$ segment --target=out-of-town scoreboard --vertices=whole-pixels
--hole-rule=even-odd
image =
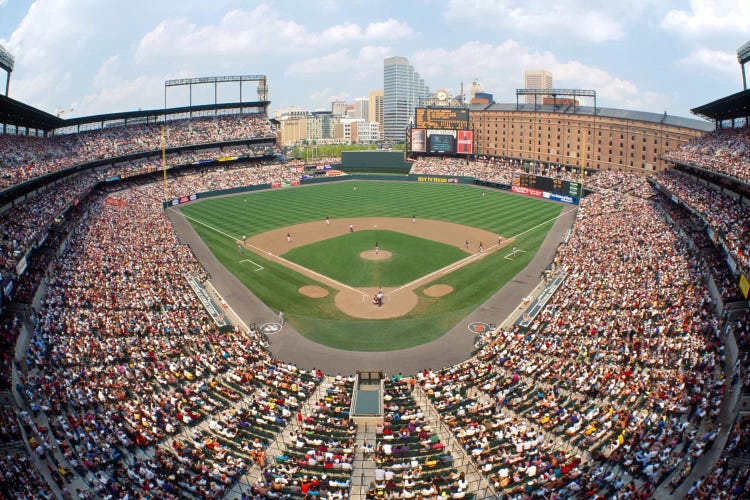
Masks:
[[[519,181],[519,185],[523,187],[536,189],[562,195],[580,198],[582,190],[581,184],[577,182],[558,179],[531,174],[520,174]]]
[[[425,129],[448,130],[467,130],[469,126],[469,110],[462,108],[416,108],[415,124],[415,128]]]

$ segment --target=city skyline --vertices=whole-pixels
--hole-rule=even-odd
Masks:
[[[99,113],[163,107],[163,81],[173,78],[236,74],[267,74],[270,87],[271,110],[295,106],[313,110],[329,107],[334,99],[350,102],[382,87],[383,59],[396,55],[408,58],[430,87],[457,94],[462,81],[465,89],[476,79],[499,102],[514,102],[514,89],[522,87],[524,69],[546,68],[554,74],[557,87],[596,89],[600,106],[661,112],[688,117],[690,108],[741,90],[741,75],[735,51],[750,38],[750,2],[739,0],[637,0],[628,4],[565,0],[552,6],[540,0],[421,0],[411,3],[327,0],[313,5],[283,0],[272,3],[220,0],[209,3],[167,1],[155,3],[73,0],[0,0],[0,42],[17,58],[10,85],[11,97],[46,111],[68,117]],[[212,103],[213,89],[196,90],[195,99]],[[175,91],[168,105],[184,105],[188,97]],[[232,91],[219,90],[219,100],[229,100]]]

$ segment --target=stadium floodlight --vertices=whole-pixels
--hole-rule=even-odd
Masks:
[[[737,55],[738,61],[741,66],[742,75],[743,83],[743,89],[747,90],[747,84],[745,68],[745,63],[750,62],[750,41],[748,41],[739,48],[737,50]]]
[[[0,68],[1,68],[9,73],[13,71],[14,65],[15,60],[11,53],[0,44]]]
[[[750,61],[750,41],[748,41],[739,48],[737,50],[737,54],[739,64],[744,64]]]
[[[6,79],[5,95],[8,96],[9,88],[10,76],[13,70],[15,61],[11,53],[0,44],[0,69],[5,70],[7,74]]]
[[[242,102],[242,82],[258,81],[258,86],[257,88],[259,101],[267,101],[268,95],[268,87],[265,75],[229,75],[227,76],[217,76],[209,77],[187,78],[167,80],[164,83],[165,94],[164,103],[165,110],[167,106],[167,89],[171,87],[180,86],[189,86],[189,95],[190,107],[192,107],[192,87],[196,85],[213,84],[214,88],[214,104],[218,103],[217,88],[219,83],[231,83],[235,82],[239,84],[239,102]]]

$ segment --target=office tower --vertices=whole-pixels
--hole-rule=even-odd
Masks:
[[[383,132],[383,103],[384,91],[381,89],[377,90],[369,91],[369,114],[368,121],[378,123],[381,136]]]
[[[526,70],[524,73],[524,88],[529,89],[553,89],[552,77],[552,73],[546,70]],[[536,98],[536,103],[541,104],[543,100],[543,96],[526,95],[526,104],[534,104]]]
[[[429,88],[425,85],[424,81],[405,57],[394,56],[384,59],[384,86],[383,107],[384,139],[388,141],[400,141],[405,139],[405,131],[414,118],[415,109],[429,94]]]
[[[369,120],[369,98],[365,97],[355,98],[354,107],[354,118],[357,119]]]
[[[345,117],[346,115],[347,105],[345,101],[342,100],[332,101],[332,116]]]

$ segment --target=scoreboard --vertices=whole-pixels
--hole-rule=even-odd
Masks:
[[[467,130],[469,127],[469,110],[461,108],[416,108],[415,113],[415,128],[453,130]]]
[[[521,173],[519,180],[519,185],[523,187],[532,188],[560,195],[577,197],[581,199],[582,189],[581,184],[577,182],[550,178],[550,177]]]

